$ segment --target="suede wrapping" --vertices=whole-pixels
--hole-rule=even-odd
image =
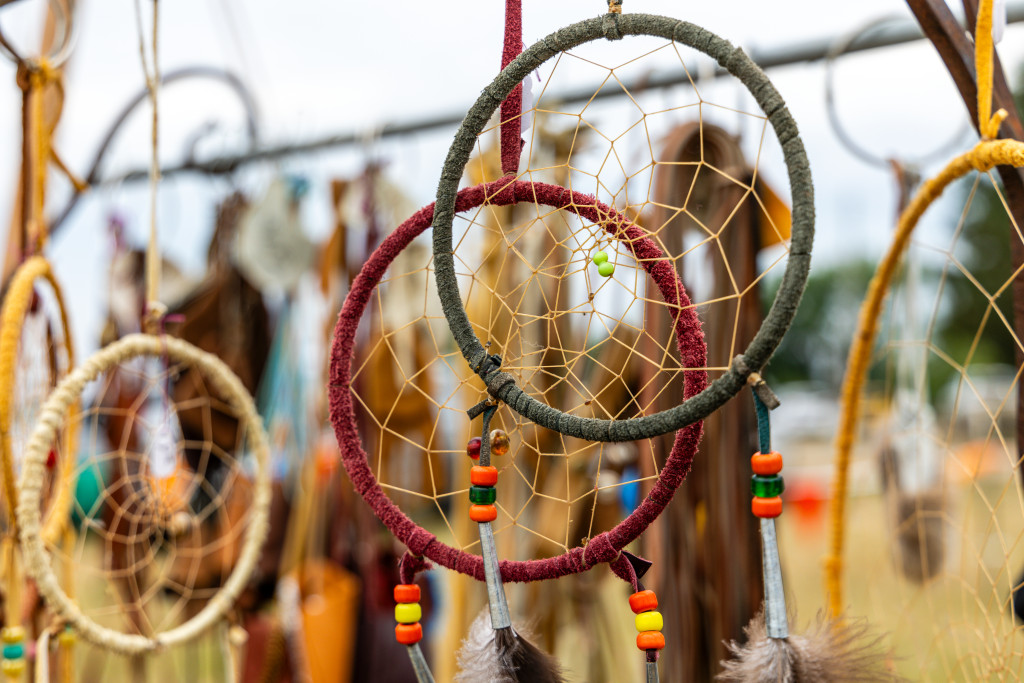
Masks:
[[[355,408],[350,386],[356,331],[370,297],[396,255],[431,224],[434,208],[431,204],[420,210],[390,234],[366,262],[353,284],[338,318],[331,350],[329,399],[331,418],[340,448],[343,463],[356,489],[392,533],[409,548],[410,553],[480,580],[484,578],[482,558],[448,546],[410,520],[385,494],[371,471],[357,431]],[[601,224],[611,234],[620,238],[651,276],[675,319],[674,327],[683,368],[704,368],[707,350],[699,320],[672,265],[642,229],[611,208],[586,195],[549,184],[520,181],[508,177],[459,191],[455,209],[460,212],[487,204],[503,206],[526,201],[566,210]],[[586,546],[574,548],[560,556],[539,560],[500,562],[502,581],[524,582],[548,579],[583,571],[595,565],[618,560],[621,548],[638,537],[663,510],[689,471],[702,434],[702,423],[694,422],[679,431],[659,477],[637,509],[613,529],[593,537]],[[684,372],[684,398],[696,395],[707,387],[707,373],[701,369]]]
[[[500,114],[500,150],[502,173],[517,173],[522,150],[521,123],[523,88],[521,81],[502,102]],[[522,33],[522,11],[521,0],[506,0],[505,29],[501,68],[503,69],[521,53],[523,48]]]
[[[647,35],[671,39],[709,55],[745,85],[768,118],[782,147],[789,177],[792,200],[792,231],[789,257],[775,300],[761,327],[741,356],[743,363],[736,363],[701,393],[659,413],[625,420],[605,420],[568,415],[531,397],[500,373],[485,377],[490,393],[527,419],[563,434],[593,441],[630,441],[668,433],[705,417],[741,390],[750,372],[762,370],[774,352],[793,319],[808,276],[814,229],[814,197],[809,164],[796,126],[783,100],[766,76],[741,49],[696,25],[665,17],[640,14],[606,14],[556,31],[524,51],[487,86],[466,116],[450,148],[439,181],[433,225],[433,248],[437,288],[445,315],[456,342],[471,367],[477,367],[486,354],[465,313],[455,274],[452,235],[458,187],[477,138],[505,97],[534,70],[558,53],[600,38],[617,39],[629,35]]]

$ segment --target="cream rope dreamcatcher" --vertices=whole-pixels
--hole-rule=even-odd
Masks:
[[[222,622],[251,575],[266,532],[270,484],[267,438],[249,392],[222,361],[192,345],[162,333],[163,306],[157,301],[159,282],[155,197],[158,174],[156,143],[158,69],[156,63],[157,6],[154,2],[151,68],[147,63],[140,22],[140,44],[153,110],[153,142],[150,239],[147,253],[145,333],[126,336],[97,352],[65,377],[45,402],[26,448],[19,485],[18,521],[27,572],[60,622],[98,647],[134,657],[136,677],[144,670],[142,655],[184,643]],[[81,520],[81,529],[70,543],[57,543],[46,535],[39,504],[46,494],[47,460],[74,463],[73,480],[86,475],[104,482],[97,501],[86,509],[76,502],[74,511]],[[80,453],[60,435],[79,428],[83,435]],[[59,578],[73,572],[76,588],[74,593]]]

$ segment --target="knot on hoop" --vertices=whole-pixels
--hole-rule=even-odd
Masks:
[[[733,359],[732,368],[751,388],[755,394],[769,410],[773,410],[780,406],[780,401],[760,374],[749,367],[743,355],[738,355]]]
[[[614,574],[628,583],[632,586],[634,593],[643,589],[640,580],[652,566],[651,562],[645,559],[632,554],[626,551],[621,551],[616,559],[608,564]]]
[[[421,556],[412,554],[408,549],[403,555],[399,563],[399,570],[400,578],[403,584],[410,584],[414,583],[416,575],[420,572],[430,569],[431,565],[426,559]]]
[[[518,186],[516,176],[514,172],[509,172],[497,180],[488,184],[488,203],[500,206],[507,206],[515,203],[522,198],[516,196],[517,189],[522,189]]]
[[[499,369],[502,361],[501,355],[495,354],[485,354],[476,364],[472,369],[479,376],[486,381],[487,376]]]
[[[434,535],[420,527],[416,527],[409,536],[406,541],[406,545],[411,553],[416,556],[421,556],[425,554],[426,550],[436,539]]]
[[[591,539],[583,549],[581,560],[583,569],[588,569],[596,564],[617,562],[620,558],[620,551],[612,542],[609,532],[604,532]]]
[[[618,20],[621,15],[621,6],[618,12],[612,9],[610,3],[610,12],[602,16],[602,26],[606,40],[620,40],[622,35],[618,27]]]
[[[46,85],[57,80],[58,73],[45,58],[36,60],[23,60],[18,63],[16,74],[16,83],[23,92],[40,89]]]

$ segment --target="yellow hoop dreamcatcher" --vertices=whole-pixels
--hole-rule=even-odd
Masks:
[[[7,680],[19,680],[25,668],[23,617],[40,607],[35,601],[23,605],[24,579],[17,545],[16,482],[29,433],[46,396],[75,363],[73,346],[63,294],[49,263],[42,254],[49,234],[43,214],[48,167],[51,162],[64,171],[76,188],[83,185],[69,173],[53,148],[51,139],[60,116],[63,97],[60,68],[68,56],[72,40],[70,7],[65,3],[52,2],[53,12],[60,26],[60,38],[50,55],[32,59],[22,58],[0,32],[0,46],[17,66],[17,83],[23,94],[23,138],[19,216],[20,228],[7,262],[21,262],[7,283],[0,314],[0,473],[5,501],[0,510],[3,520],[2,562],[3,570],[4,619],[3,642],[10,647],[5,651],[1,669]],[[53,546],[67,541],[67,523],[71,497],[73,457],[57,459],[56,450],[48,452],[41,480],[43,489],[35,511],[43,520],[41,535]],[[78,429],[69,427],[54,435],[64,453],[75,453]],[[70,639],[63,639],[62,666],[65,681],[70,670]],[[67,575],[62,580],[71,592]]]
[[[978,386],[975,352],[983,336],[1009,334],[1018,354],[1022,343],[1000,306],[1018,273],[1001,273],[1002,285],[987,289],[965,265],[961,238],[980,187],[989,179],[1000,211],[1010,214],[1010,239],[1020,239],[1020,230],[991,171],[1001,165],[1024,168],[1024,142],[996,139],[1006,111],[991,113],[993,64],[992,0],[980,2],[976,31],[975,60],[977,76],[979,128],[982,138],[973,149],[953,159],[939,174],[923,184],[899,219],[894,236],[873,277],[861,309],[842,388],[834,470],[834,495],[824,581],[830,613],[837,616],[851,601],[844,592],[847,569],[844,551],[848,534],[846,509],[851,489],[851,463],[862,412],[863,397],[888,296],[921,218],[951,184],[974,173],[975,180],[948,249],[913,243],[941,263],[930,322],[924,339],[896,339],[880,346],[883,357],[915,353],[921,370],[916,405],[923,406],[942,392],[928,368],[940,367],[956,378],[948,425],[941,427],[919,418],[906,435],[913,451],[906,462],[919,468],[915,486],[927,494],[897,509],[892,532],[899,568],[917,586],[898,578],[892,583],[881,571],[865,589],[886,604],[875,616],[901,640],[916,638],[904,653],[896,645],[896,656],[909,655],[900,667],[918,666],[918,677],[940,676],[942,680],[984,680],[1013,671],[1020,675],[1019,621],[1011,617],[1015,578],[1011,565],[1018,556],[1020,511],[1013,501],[1021,499],[1015,483],[1020,452],[999,424],[1000,416],[1013,410],[1009,398],[1020,380],[1020,368],[992,403]],[[946,343],[938,343],[935,330],[950,303],[941,297],[959,277],[978,303],[971,316],[981,318],[968,351],[957,353]],[[981,453],[958,432],[958,410],[970,400],[977,400],[989,421],[979,441]],[[921,452],[939,463],[922,475]],[[864,612],[864,605],[856,604],[853,612]],[[892,476],[892,463],[882,476]]]

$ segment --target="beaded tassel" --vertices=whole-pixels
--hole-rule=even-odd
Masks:
[[[886,667],[884,654],[878,646],[879,639],[865,638],[867,632],[864,624],[834,621],[820,614],[817,625],[808,632],[790,635],[775,528],[775,517],[781,515],[784,484],[781,476],[782,456],[771,450],[768,408],[755,390],[754,400],[758,423],[759,451],[752,458],[752,512],[760,519],[762,538],[765,608],[745,627],[746,642],[728,644],[733,658],[723,663],[724,669],[717,680],[744,683],[760,683],[764,681],[783,683],[847,683],[851,681],[892,681],[897,680]]]
[[[422,625],[418,622],[422,619],[422,609],[419,603],[421,596],[421,591],[419,586],[415,584],[398,584],[392,592],[396,603],[395,612],[396,627],[395,634],[397,642],[407,646],[410,658],[419,683],[433,683],[434,680],[419,645],[423,635]]]
[[[3,658],[0,667],[6,679],[11,682],[20,681],[22,676],[26,669],[25,650],[24,640],[25,636],[25,629],[19,626],[3,628],[0,632],[0,638],[3,642]]]
[[[490,462],[491,455],[502,456],[510,450],[509,436],[499,429],[489,430],[490,421],[497,409],[495,404],[484,402],[468,412],[471,418],[482,413],[482,437],[471,440],[466,453],[479,463],[471,468],[470,508],[469,517],[478,523],[488,596],[489,620],[476,619],[473,627],[489,628],[490,638],[471,634],[459,654],[460,664],[472,663],[473,671],[466,668],[456,677],[457,681],[493,680],[538,683],[562,683],[563,679],[556,661],[530,642],[513,627],[502,580],[491,522],[497,518],[496,497],[497,470]],[[482,642],[484,651],[490,650],[485,658],[476,656],[477,646]]]
[[[774,520],[782,511],[782,500],[780,496],[784,488],[783,478],[779,473],[782,468],[782,456],[770,448],[770,424],[768,408],[755,392],[754,400],[757,416],[760,451],[751,458],[753,476],[751,481],[752,511],[761,521],[763,574],[765,591],[765,617],[768,637],[780,639],[787,638],[789,634],[788,620]]]
[[[629,597],[630,608],[635,614],[635,626],[638,632],[636,642],[637,648],[647,653],[646,664],[647,683],[656,683],[660,680],[657,666],[657,652],[664,649],[666,643],[662,632],[664,621],[661,613],[657,611],[658,603],[656,595],[653,591],[640,589]]]

